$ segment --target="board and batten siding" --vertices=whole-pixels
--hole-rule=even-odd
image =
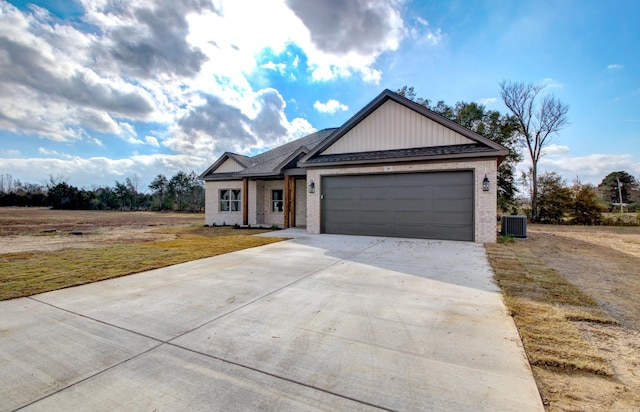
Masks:
[[[390,99],[381,106],[320,154],[328,154],[351,153],[388,150],[453,145],[475,143],[474,141]]]
[[[229,157],[228,159],[223,162],[213,173],[213,174],[218,173],[224,173],[239,172],[243,170],[244,168],[238,163]]]

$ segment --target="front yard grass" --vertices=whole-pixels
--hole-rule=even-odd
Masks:
[[[172,240],[122,244],[102,247],[79,249],[69,249],[52,252],[26,252],[0,255],[0,300],[12,299],[131,274],[231,252],[281,241],[281,238],[262,237],[250,236],[269,231],[256,229],[236,230],[226,227],[179,227],[156,230],[156,232],[173,234],[177,237]]]

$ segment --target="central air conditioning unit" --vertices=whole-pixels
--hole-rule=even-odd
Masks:
[[[521,216],[503,215],[501,219],[501,232],[500,232],[502,236],[512,236],[516,238],[520,238],[527,239],[527,220],[526,216]]]

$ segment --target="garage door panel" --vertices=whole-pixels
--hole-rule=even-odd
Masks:
[[[390,201],[387,199],[361,199],[358,205],[358,209],[362,210],[385,211],[390,209]]]
[[[404,199],[402,200],[396,200],[392,202],[387,202],[386,205],[388,209],[392,205],[394,211],[418,211],[423,212],[428,209],[429,210],[433,210],[433,205],[422,200],[415,199],[408,200]]]
[[[437,192],[432,196],[436,199],[443,200],[457,200],[455,201],[463,200],[467,200],[472,201],[472,196],[471,196],[473,188],[472,186],[462,185],[459,185],[446,188],[439,188]],[[468,193],[468,197],[461,197],[461,193]]]
[[[471,171],[462,171],[460,172],[443,172],[447,174],[445,178],[448,185],[468,185],[473,183],[473,180],[469,178]]]
[[[417,226],[406,226],[396,227],[396,230],[393,236],[396,237],[424,238],[434,238],[433,231],[433,227],[425,225],[419,225]]]
[[[473,174],[470,170],[458,172],[425,172],[405,174],[336,176],[323,177],[322,223],[324,232],[331,233],[464,240],[473,240]]]
[[[467,212],[468,212],[473,203],[471,200],[465,199],[458,201],[451,199],[441,200],[443,199],[437,199],[439,200],[434,200],[433,205],[434,211],[442,211]]]
[[[473,234],[472,229],[468,227],[454,226],[435,226],[433,233],[433,238],[445,240],[463,240],[467,239],[472,238]]]
[[[359,198],[365,200],[384,200],[388,199],[388,195],[384,192],[389,188],[359,188]]]
[[[338,199],[352,199],[351,194],[352,196],[353,189],[349,190],[350,189],[340,188],[336,188],[334,193],[334,196]]]
[[[344,210],[349,211],[360,208],[359,207],[359,202],[358,202],[353,199],[336,199],[332,201],[330,206],[332,210]]]
[[[403,211],[394,210],[391,214],[391,221],[397,225],[401,225],[406,226],[427,224],[432,223],[432,218],[430,214],[425,213],[421,210]]]
[[[353,225],[355,214],[353,213],[344,213],[343,215],[344,217],[340,219],[336,219],[331,221],[327,229],[332,228],[330,233],[338,233],[336,232],[332,232],[337,229],[342,225]]]
[[[379,224],[383,222],[389,221],[391,217],[391,211],[360,211],[358,218],[359,221],[374,224]]]
[[[430,195],[433,191],[426,188],[419,187],[415,186],[410,186],[408,187],[396,187],[392,189],[391,195],[396,199],[405,199],[409,200],[414,199],[424,199],[428,195]]]
[[[367,190],[371,189],[380,190],[384,189],[388,189],[387,185],[381,182],[373,180],[367,180],[358,182],[358,180],[357,179],[353,180],[362,188]]]
[[[468,214],[463,212],[439,212],[435,214],[434,220],[434,224],[449,225],[457,226],[462,225],[472,225],[473,221],[472,217],[468,216]]]
[[[373,196],[364,192],[361,191],[359,199],[359,203],[362,204],[377,204],[375,205],[381,204],[385,205],[391,200],[387,197],[384,197],[379,195]],[[353,196],[357,196],[357,194],[353,194]]]

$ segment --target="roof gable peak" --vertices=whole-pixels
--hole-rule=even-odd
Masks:
[[[503,153],[506,149],[502,146],[419,104],[387,89],[385,89],[323,142],[310,152],[300,163],[303,164],[315,157],[327,154],[392,150],[426,147],[477,144],[486,147],[490,150]],[[387,119],[395,117],[396,124],[407,125],[407,114],[414,127],[425,128],[425,122],[438,130],[433,129],[429,132],[412,129],[408,131],[400,131]],[[359,143],[351,144],[346,141],[341,141],[346,135],[351,140],[356,139]],[[390,137],[398,142],[390,143]],[[393,131],[385,133],[384,128]],[[365,122],[372,122],[368,126]],[[393,109],[389,108],[395,105]]]

